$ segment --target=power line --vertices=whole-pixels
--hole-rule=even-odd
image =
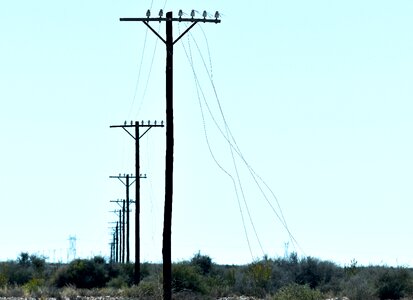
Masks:
[[[241,159],[247,167],[256,184],[260,190],[265,199],[270,206],[272,210],[280,221],[283,226],[286,230],[292,242],[300,248],[302,252],[304,252],[301,248],[289,229],[278,200],[273,192],[268,185],[264,182],[262,178],[258,176],[246,160],[237,144],[235,139],[232,134],[225,117],[212,76],[212,62],[211,57],[209,58],[210,68],[211,72],[209,72],[204,58],[196,41],[192,34],[190,34],[197,48],[205,69],[207,73],[215,95],[221,116],[223,120],[226,134],[222,130],[215,119],[203,93],[203,98],[212,119],[224,138],[228,142],[231,152],[232,157],[233,155],[233,148],[237,154]],[[277,204],[280,214],[278,214],[259,184],[255,177],[256,175],[260,180],[266,187],[271,193]],[[202,90],[193,65],[192,54],[190,60],[187,55],[187,57],[190,62],[196,80],[197,89],[200,88],[202,92]],[[204,32],[203,32],[206,42],[208,50],[208,55],[210,55],[207,38]],[[233,157],[234,166],[238,175],[238,171]],[[242,185],[239,181],[240,188],[243,195]],[[248,211],[249,213],[248,206],[246,206]]]
[[[225,174],[229,176],[233,184],[241,217],[242,222],[245,236],[250,253],[252,259],[254,259],[250,242],[248,236],[243,213],[242,208],[239,197],[237,185],[233,176],[225,169],[222,166],[217,160],[212,150],[208,137],[206,129],[206,124],[202,106],[199,94],[200,90],[204,98],[206,98],[201,87],[200,89],[199,82],[193,65],[192,54],[189,50],[189,57],[185,47],[183,43],[184,51],[189,61],[193,72],[194,78],[196,85],[196,90],[202,118],[203,124],[204,133],[208,147],[210,153],[214,161],[217,165]],[[190,49],[190,44],[189,47]]]

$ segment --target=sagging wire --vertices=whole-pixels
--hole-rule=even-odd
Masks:
[[[204,133],[209,151],[214,161],[219,168],[228,176],[229,176],[233,184],[240,212],[245,235],[252,260],[254,260],[254,256],[252,252],[251,243],[250,243],[246,227],[244,215],[242,208],[239,194],[238,189],[236,182],[234,178],[218,161],[213,153],[212,148],[210,144],[206,127],[206,123],[202,104],[200,94],[201,93],[205,102],[205,96],[203,92],[202,88],[197,77],[193,62],[192,55],[191,46],[188,38],[188,52],[183,43],[184,50],[191,67],[193,74],[198,98],[198,102],[200,107],[203,125]],[[234,157],[232,152],[232,157],[234,165],[236,169],[238,182],[241,193],[243,197],[245,206],[246,206],[249,218],[259,244],[264,255],[264,252],[254,224],[244,195],[242,187]]]
[[[207,38],[204,32],[201,27],[206,43],[208,51],[211,74],[208,70],[205,60],[195,39],[191,33],[189,33],[195,44],[209,78],[211,84],[215,95],[220,112],[225,128],[226,134],[223,132],[218,123],[213,116],[211,111],[206,103],[209,112],[215,124],[219,130],[221,134],[227,141],[230,145],[231,149],[235,149],[234,150],[242,160],[247,167],[250,173],[261,192],[263,196],[287,232],[292,242],[294,247],[297,246],[304,254],[304,252],[292,234],[288,226],[283,213],[279,202],[277,198],[271,189],[266,183],[254,170],[248,163],[242,153],[234,138],[226,120],[218,95],[212,75],[212,60],[210,56],[209,46]],[[270,192],[275,200],[277,204],[280,214],[278,214],[276,210],[264,192],[260,184],[258,183],[257,178],[263,183]]]

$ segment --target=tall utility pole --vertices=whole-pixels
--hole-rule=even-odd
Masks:
[[[151,128],[156,127],[164,127],[162,120],[160,124],[157,124],[157,121],[154,121],[152,125],[149,120],[146,125],[143,120],[140,124],[137,120],[133,125],[133,121],[129,126],[125,121],[124,125],[113,125],[109,128],[121,128],[132,137],[135,141],[135,172],[136,176],[135,197],[136,204],[135,215],[135,253],[134,276],[134,280],[135,284],[139,284],[140,280],[140,180],[141,176],[140,171],[140,153],[139,149],[140,145],[139,142],[140,138],[144,136]],[[140,126],[141,127],[147,128],[141,135],[139,130]],[[134,128],[135,130],[134,134],[129,131],[128,128]]]
[[[148,10],[145,18],[120,18],[120,21],[141,21],[158,37],[165,43],[166,47],[166,143],[165,166],[165,191],[163,245],[162,251],[163,257],[163,281],[164,299],[171,300],[172,296],[171,284],[172,280],[171,249],[172,204],[173,200],[173,149],[174,145],[173,120],[173,46],[178,41],[191,29],[199,22],[207,23],[220,23],[218,11],[215,14],[215,19],[207,19],[207,14],[205,10],[202,14],[203,18],[195,18],[195,11],[191,10],[191,18],[182,18],[182,10],[178,11],[179,18],[173,18],[172,12],[166,12],[166,18],[162,18],[164,11],[160,10],[158,18],[150,18],[150,10]],[[175,40],[173,40],[173,22],[188,22],[193,23]],[[166,39],[159,35],[148,23],[152,21],[157,22],[166,22]]]

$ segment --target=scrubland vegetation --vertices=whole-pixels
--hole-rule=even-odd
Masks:
[[[264,258],[251,264],[239,266],[233,265],[217,265],[208,256],[198,253],[190,260],[173,264],[173,287],[175,299],[214,299],[241,295],[254,297],[256,299],[291,300],[311,300],[326,299],[345,296],[351,300],[394,299],[413,299],[413,269],[400,267],[396,268],[381,266],[358,266],[354,260],[349,266],[341,267],[331,262],[309,257],[299,258],[294,252],[287,258]],[[162,265],[145,263],[141,265],[141,282],[138,287],[133,285],[133,264],[108,264],[103,257],[95,257],[91,259],[77,259],[68,264],[49,264],[43,257],[21,253],[17,260],[0,263],[0,297],[21,297],[71,299],[78,297],[94,297],[103,296],[120,298],[157,299],[162,298]]]

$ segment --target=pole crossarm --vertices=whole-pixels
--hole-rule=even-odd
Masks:
[[[115,178],[119,180],[121,182],[126,186],[128,187],[132,185],[132,184],[136,182],[136,176],[132,175],[133,174],[129,175],[129,178],[130,179],[135,179],[127,185],[122,179],[126,179],[128,176],[128,175],[123,175],[119,174],[118,176],[109,176],[109,178]],[[147,179],[147,175],[145,174],[140,174],[139,178]]]
[[[157,124],[157,121],[154,122],[154,124],[150,124],[150,121],[146,124],[144,124],[143,120],[141,124],[140,125],[138,121],[138,127],[142,127],[147,128],[145,132],[143,134],[139,135],[139,139],[145,135],[151,128],[156,127],[164,127],[163,121],[162,120],[160,124]],[[121,128],[127,132],[132,138],[136,140],[136,137],[126,128],[134,128],[137,126],[134,124],[130,124],[132,125],[123,124],[125,125],[111,125],[110,128]]]
[[[120,21],[138,22],[140,21],[144,23],[152,32],[166,44],[167,44],[167,41],[155,30],[149,25],[149,22],[192,22],[193,24],[186,29],[176,40],[172,42],[172,46],[173,45],[177,42],[190,30],[198,23],[200,22],[205,23],[214,23],[218,24],[222,21],[217,18],[213,19],[199,18],[164,18],[160,17],[156,18],[150,18],[146,17],[148,18],[120,18]]]
[[[182,17],[175,18],[171,18],[163,17],[165,18],[160,17],[154,18],[137,18],[131,17],[133,18],[128,17],[127,17],[120,18],[120,21],[129,21],[156,22],[175,21],[182,22],[193,22],[198,23],[196,22],[209,23],[221,23],[221,20],[216,18],[215,19],[199,18],[180,18]]]

